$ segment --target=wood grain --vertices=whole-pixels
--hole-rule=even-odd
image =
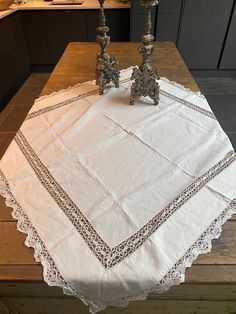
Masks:
[[[109,308],[98,313],[105,314],[113,314],[117,313],[128,314],[186,314],[235,314],[236,302],[235,300],[231,301],[187,300],[148,300],[144,302],[139,301],[130,303],[126,308]],[[88,310],[84,304],[77,299],[43,298],[15,298],[2,298],[2,301],[11,313],[15,313],[26,314],[63,314],[67,313],[72,314],[89,314]]]
[[[0,300],[0,314],[9,314],[9,311],[5,304]]]
[[[20,232],[16,231],[17,225],[16,227],[16,222],[0,222],[0,265],[15,265],[13,264],[19,265],[36,264],[35,260],[33,256],[33,249],[27,248],[24,244],[25,239],[26,235]]]
[[[0,283],[11,281],[19,283],[23,281],[32,282],[36,281],[41,284],[43,280],[42,273],[42,266],[34,261],[32,248],[27,248],[24,244],[25,236],[16,230],[16,223],[12,218],[10,214],[10,209],[4,205],[3,199],[0,199]],[[236,220],[234,215],[231,220],[226,223],[223,229],[223,233],[220,239],[213,241],[213,249],[211,253],[202,256],[197,259],[194,266],[187,270],[186,275],[186,283],[191,284],[236,284]],[[97,50],[97,45],[93,43],[71,43],[67,48],[63,56],[57,65],[42,91],[41,96],[52,92],[75,84],[94,79],[95,57]],[[160,70],[160,75],[184,85],[195,91],[199,90],[188,69],[173,43],[164,42],[156,44],[156,49],[152,61]],[[124,68],[141,63],[137,49],[140,43],[112,43],[109,48],[110,54],[118,57],[120,68]],[[221,313],[225,313],[223,305]],[[173,313],[186,313],[182,311]],[[154,313],[151,308],[149,313]],[[198,313],[206,313],[204,312],[195,312]]]
[[[190,284],[208,284],[212,285],[221,284],[229,284],[236,285],[236,265],[194,265],[190,268],[186,270],[186,278],[185,283]],[[0,269],[1,279],[0,283],[7,282],[24,282],[22,281],[31,282],[43,282],[42,269],[40,264],[34,265],[26,264],[28,265],[0,265]],[[235,292],[236,296],[236,288],[234,286]]]
[[[12,210],[12,208],[7,207],[5,204],[5,200],[4,198],[0,196],[0,222],[10,221],[14,221],[14,219],[13,219],[11,214]]]
[[[6,221],[4,222],[0,222],[0,265],[37,265],[33,257],[33,248],[27,248],[24,244],[24,242],[26,235],[16,231],[16,222],[10,222]],[[235,245],[236,241],[236,221],[228,221],[228,223],[224,225],[222,235],[219,239],[213,241],[213,247],[211,253],[200,255],[194,264],[199,265],[234,265],[236,260],[236,249]]]
[[[167,292],[159,294],[157,293],[153,293],[148,296],[148,300],[167,300],[171,299],[180,300],[215,300],[226,300],[231,301],[236,299],[236,290],[234,285],[230,284],[219,284],[215,285],[209,284],[197,284],[185,283],[178,286],[174,286],[170,288]],[[0,295],[3,297],[22,297],[29,298],[37,296],[38,298],[49,297],[61,298],[68,299],[72,299],[73,297],[64,294],[61,288],[57,287],[52,287],[48,286],[45,282],[0,282]]]
[[[47,83],[42,91],[41,95],[45,95],[57,90],[79,83],[90,80],[94,80],[95,70],[96,54],[98,50],[97,44],[93,43],[70,43],[61,59],[58,63]],[[160,71],[160,75],[184,85],[189,88],[195,91],[199,90],[188,69],[175,46],[173,43],[165,42],[160,43],[155,43],[155,50],[152,57],[152,64],[158,67]],[[117,56],[119,63],[119,68],[121,69],[140,64],[141,58],[137,51],[137,50],[141,43],[130,42],[126,43],[112,43],[109,47],[109,54]]]

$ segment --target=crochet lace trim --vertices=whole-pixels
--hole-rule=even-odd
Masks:
[[[236,153],[232,150],[221,160],[198,178],[183,191],[183,192],[151,219],[140,229],[124,241],[112,248],[111,249],[96,231],[77,205],[76,205],[63,188],[56,180],[34,151],[21,131],[18,132],[14,139],[41,183],[57,204],[66,215],[87,244],[93,253],[105,267],[108,269],[114,266],[140,247],[171,215],[183,205],[212,179],[236,160]]]
[[[48,106],[31,112],[27,115],[26,120],[31,119],[37,116],[51,111],[56,109],[70,104],[74,102],[92,95],[98,93],[98,89],[95,84],[95,80],[92,81],[88,81],[83,83],[79,83],[73,86],[68,87],[59,91],[55,91],[47,95],[45,95],[40,97],[35,101],[39,102],[43,100],[62,93],[76,88],[85,85],[90,84],[94,85],[94,89],[90,91],[76,96],[64,101],[60,102],[55,105]],[[178,97],[161,89],[160,90],[160,94],[164,96],[174,100],[208,117],[216,120],[213,112]],[[200,91],[194,92],[190,89],[178,83],[171,81],[164,77],[161,77],[160,80],[179,88],[191,94],[201,98],[205,99],[205,97]],[[120,80],[120,84],[124,84],[131,81],[130,77]],[[131,71],[135,67],[130,67],[119,72],[123,73]]]
[[[138,295],[125,297],[112,303],[94,302],[81,295],[80,292],[72,288],[63,278],[41,239],[18,203],[11,191],[8,183],[4,175],[0,169],[0,194],[6,199],[6,206],[13,208],[12,217],[17,220],[17,230],[27,235],[25,242],[25,246],[34,248],[34,257],[36,261],[41,263],[43,267],[43,277],[45,282],[50,286],[57,286],[63,289],[64,294],[75,296],[87,305],[89,306],[90,313],[95,313],[104,309],[108,306],[127,306],[129,301],[141,300],[145,300],[150,293],[156,292],[161,293],[166,291],[171,287],[184,282],[186,268],[191,266],[193,262],[200,254],[204,254],[210,252],[212,247],[212,240],[219,238],[221,234],[223,224],[234,214],[236,214],[236,199],[232,200],[228,207],[224,210],[220,216],[216,218],[208,228],[194,244],[189,249],[186,253],[169,271],[157,285],[148,290]],[[194,92],[180,84],[170,81],[162,76],[162,80],[202,98],[206,98],[199,92]],[[31,118],[36,115],[43,113],[44,110],[49,111],[55,108],[51,106],[35,112],[30,113],[27,118]],[[43,96],[38,99],[38,101],[71,89],[75,87],[75,86],[71,86],[66,89],[51,93],[50,95]],[[129,78],[123,82],[129,81]],[[77,84],[76,86],[82,85],[84,84]]]
[[[129,301],[140,300],[145,300],[149,294],[154,292],[163,293],[173,286],[184,282],[185,276],[185,271],[187,267],[191,267],[193,261],[197,258],[199,254],[204,254],[210,252],[212,247],[212,240],[218,238],[221,234],[223,225],[232,215],[236,213],[236,199],[232,200],[228,207],[222,212],[220,216],[216,218],[208,228],[194,244],[190,248],[186,253],[171,269],[156,286],[138,295],[125,297],[112,303],[94,302],[87,299],[74,289],[64,280],[42,241],[34,228],[16,200],[10,189],[9,185],[3,173],[0,170],[0,193],[6,200],[6,206],[13,208],[12,217],[17,220],[17,229],[23,233],[27,234],[25,242],[25,246],[34,248],[34,257],[36,261],[41,263],[43,267],[43,273],[44,281],[50,286],[57,286],[62,288],[64,293],[68,295],[73,295],[89,306],[90,313],[95,313],[104,309],[108,306],[127,306]]]
[[[54,261],[48,252],[43,242],[27,216],[24,212],[12,193],[8,182],[5,176],[0,169],[0,195],[5,198],[5,203],[7,207],[11,207],[13,210],[11,213],[12,217],[17,220],[17,230],[27,235],[25,242],[25,246],[34,248],[34,257],[36,262],[40,262],[43,267],[43,278],[46,283],[50,286],[56,286],[62,288],[64,294],[74,296],[80,299],[84,304],[88,305],[91,313],[95,313],[107,307],[101,303],[99,306],[91,301],[87,299],[77,291],[70,286],[64,279],[60,273]]]

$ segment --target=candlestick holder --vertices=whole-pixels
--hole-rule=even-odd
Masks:
[[[119,77],[120,75],[117,66],[118,62],[115,57],[111,57],[107,52],[107,47],[110,42],[110,38],[107,34],[109,31],[109,27],[106,26],[106,21],[103,4],[104,4],[105,0],[98,0],[100,6],[99,19],[99,25],[96,30],[97,31],[97,35],[96,39],[98,44],[100,45],[101,51],[97,54],[96,69],[96,83],[99,87],[99,94],[103,94],[106,87],[113,83],[117,89],[119,86]]]
[[[160,79],[158,70],[151,67],[150,61],[150,57],[154,50],[153,42],[154,38],[151,32],[151,7],[158,4],[158,0],[141,0],[141,5],[145,6],[145,22],[144,35],[142,36],[142,40],[143,46],[139,47],[139,52],[143,58],[143,62],[138,68],[134,68],[132,73],[131,80],[135,80],[134,81],[131,87],[131,93],[130,104],[134,105],[136,99],[142,96],[149,96],[153,101],[153,105],[158,105],[159,101],[159,85],[157,81]]]

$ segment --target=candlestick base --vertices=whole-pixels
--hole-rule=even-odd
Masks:
[[[96,79],[96,83],[99,87],[99,95],[104,93],[105,88],[109,87],[110,83],[113,83],[117,89],[119,86],[119,78],[120,74],[117,66],[118,62],[115,57],[110,57],[106,49],[110,43],[110,38],[107,34],[109,31],[109,27],[106,26],[106,20],[103,5],[105,0],[98,0],[100,5],[99,20],[99,25],[96,30],[97,31],[97,35],[96,39],[101,49],[97,55],[96,72],[95,71]]]
[[[99,87],[99,93],[101,96],[104,92],[105,88],[107,88],[110,84],[112,82],[117,89],[119,86],[119,72],[117,68],[118,63],[115,57],[110,57],[108,53],[105,53],[101,52],[97,54],[96,77],[96,83]]]
[[[159,101],[159,85],[157,82],[158,79],[160,79],[159,74],[157,69],[153,69],[149,64],[146,64],[142,65],[138,68],[134,68],[132,73],[131,80],[135,80],[131,87],[131,91],[130,104],[134,105],[136,99],[137,99],[142,96],[149,96],[153,101],[153,105],[158,105]]]
[[[157,81],[160,79],[158,69],[154,69],[151,65],[149,60],[152,53],[154,49],[153,42],[154,38],[151,32],[151,14],[150,7],[158,4],[158,0],[141,0],[141,4],[145,6],[145,12],[146,10],[145,19],[145,31],[142,37],[143,46],[139,47],[139,52],[142,56],[143,62],[138,68],[134,68],[132,73],[131,80],[135,80],[134,81],[131,87],[131,91],[130,104],[134,105],[136,99],[142,96],[148,96],[154,101],[154,105],[158,105],[159,101],[159,85]]]

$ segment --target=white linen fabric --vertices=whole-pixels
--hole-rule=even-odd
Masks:
[[[64,292],[78,297],[89,305],[90,312],[94,313],[110,305],[125,306],[129,300],[145,299],[150,291],[165,291],[171,286],[184,281],[184,271],[200,253],[210,252],[212,239],[220,235],[222,225],[236,210],[236,155],[228,138],[221,128],[204,97],[199,93],[194,93],[164,78],[160,79],[160,105],[152,106],[150,98],[140,98],[133,107],[129,105],[131,68],[121,71],[121,85],[118,89],[110,88],[101,97],[94,82],[89,82],[37,99],[26,119],[0,162],[1,194],[6,197],[7,205],[13,207],[13,215],[18,221],[18,229],[28,234],[25,245],[34,247],[36,260],[41,262],[44,268],[44,279],[48,284],[62,287]]]

